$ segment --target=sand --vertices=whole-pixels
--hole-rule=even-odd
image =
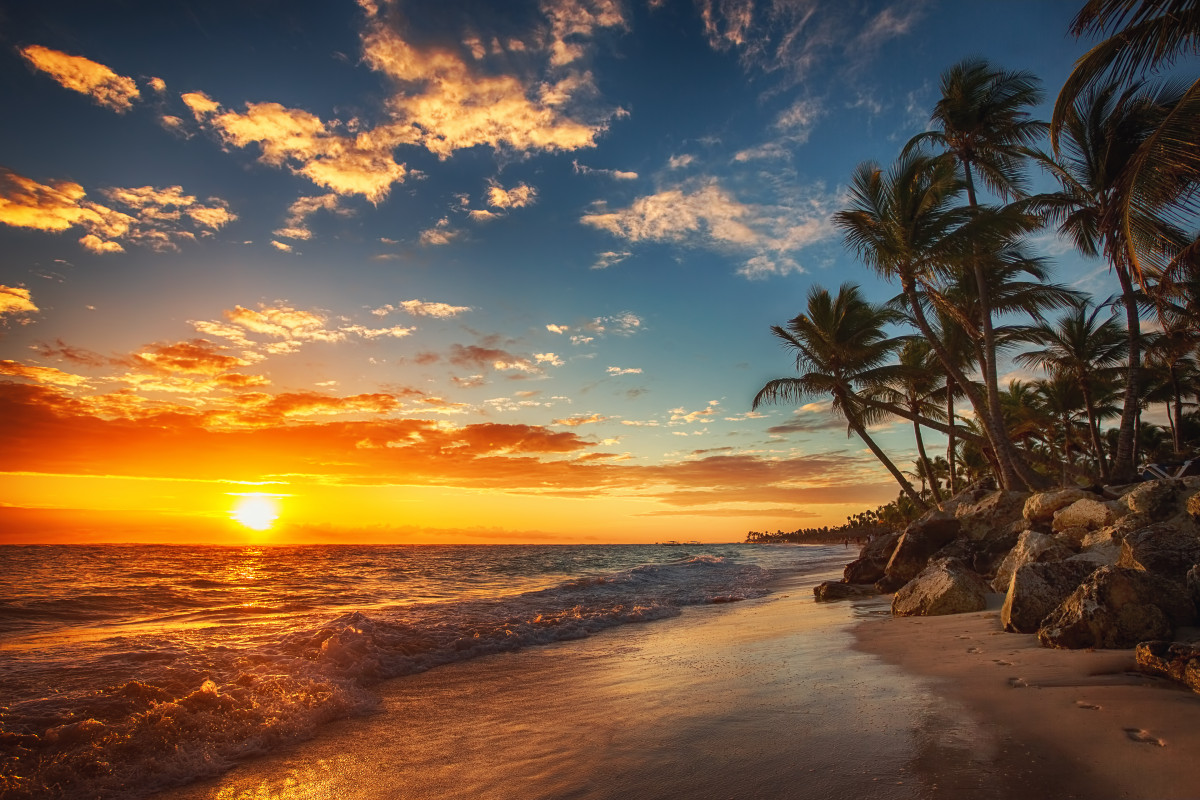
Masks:
[[[1129,798],[1200,798],[1200,696],[1174,683],[1136,672],[1133,650],[1066,651],[1042,648],[1034,635],[1003,633],[998,610],[1002,597],[995,595],[988,611],[939,617],[877,619],[855,628],[858,648],[933,681],[932,689],[947,699],[964,704],[981,724],[969,734],[975,740],[969,758],[988,762],[997,779],[1025,783],[1040,797]],[[918,764],[918,769],[937,772],[938,763]]]
[[[623,627],[581,640],[454,664],[380,685],[381,714],[330,724],[311,740],[244,763],[218,778],[159,795],[182,800],[383,800],[583,798],[587,800],[761,798],[918,798],[968,796],[975,798],[1200,796],[1191,757],[1200,751],[1200,697],[1153,683],[1120,686],[1130,653],[1063,653],[1040,650],[1028,637],[1000,634],[994,612],[939,618],[891,620],[884,599],[827,604],[813,603],[811,586],[828,576],[808,576],[756,601],[688,609],[676,619]]]

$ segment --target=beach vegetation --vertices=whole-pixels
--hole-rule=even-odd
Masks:
[[[852,283],[833,294],[818,285],[809,290],[807,311],[771,330],[795,356],[798,377],[776,378],[759,389],[752,406],[826,398],[901,487],[897,500],[870,513],[870,525],[899,526],[973,482],[987,480],[1004,490],[1131,482],[1149,462],[1180,461],[1200,455],[1200,138],[1200,87],[1186,59],[1200,48],[1200,4],[1194,0],[1088,0],[1072,23],[1071,34],[1106,37],[1080,59],[1058,95],[1050,123],[1033,116],[1044,95],[1038,77],[969,57],[943,72],[928,131],[911,138],[889,166],[865,160],[851,174],[845,207],[832,216],[848,251],[900,291],[890,302],[876,306]],[[1030,250],[1034,237],[1055,238],[1087,258],[1102,259],[1120,288],[1112,298],[1098,299],[1052,281],[1052,264]],[[889,420],[911,423],[915,459],[912,470],[901,471],[870,434]],[[946,436],[945,457],[930,458],[927,431]],[[1035,377],[1000,377],[1006,364],[1032,371]],[[1152,407],[1167,418],[1164,426],[1142,419]],[[1048,180],[1055,188],[1034,193],[1031,188]],[[776,540],[780,535],[754,534],[753,541]]]

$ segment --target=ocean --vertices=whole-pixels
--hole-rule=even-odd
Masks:
[[[205,547],[199,546],[0,546],[0,798],[136,798],[224,771],[239,761],[309,737],[330,721],[378,710],[380,682],[419,674],[439,665],[591,636],[608,628],[678,616],[686,607],[763,597],[779,577],[837,570],[849,557],[842,546],[683,545]]]

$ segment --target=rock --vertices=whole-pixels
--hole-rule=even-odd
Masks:
[[[996,575],[998,569],[1008,554],[1017,543],[1021,531],[1014,531],[1003,529],[994,532],[985,538],[977,539],[957,538],[935,553],[930,560],[949,557],[959,558],[974,571],[984,577],[989,578]]]
[[[859,558],[847,565],[844,570],[844,583],[871,584],[884,576],[884,571],[900,537],[899,532],[879,536],[867,543],[862,549]]]
[[[1107,565],[1114,566],[1118,563],[1121,549],[1118,545],[1112,544],[1105,545],[1101,544],[1086,549],[1081,552],[1071,556],[1066,561],[1080,561],[1098,566]]]
[[[873,585],[877,591],[882,594],[893,594],[909,582],[899,577],[885,575]]]
[[[1001,621],[1006,631],[1022,633],[1036,633],[1044,618],[1064,601],[1094,571],[1102,565],[1072,558],[1065,561],[1024,563],[1012,575],[1001,612]]]
[[[1073,551],[1079,551],[1082,547],[1083,539],[1091,532],[1085,527],[1078,526],[1076,527],[1069,527],[1054,534],[1054,538],[1059,541]]]
[[[814,586],[814,593],[816,601],[829,601],[876,595],[875,586],[869,584],[855,584],[840,582],[827,581]]]
[[[1184,530],[1170,522],[1161,522],[1124,535],[1118,565],[1153,572],[1183,584],[1190,569],[1200,561],[1200,538],[1192,530]]]
[[[1035,493],[1028,498],[1023,509],[1023,518],[1031,523],[1050,523],[1055,512],[1079,500],[1086,499],[1095,499],[1095,495],[1085,490],[1077,488],[1068,488],[1049,492]]]
[[[1200,611],[1200,565],[1194,565],[1188,572],[1186,576],[1186,588],[1199,613]]]
[[[1092,530],[1098,529],[1113,524],[1116,518],[1113,509],[1105,502],[1095,499],[1086,498],[1077,501],[1053,513],[1052,529],[1057,532],[1076,527],[1082,527]]]
[[[1023,519],[1023,511],[1029,497],[1029,492],[1001,491],[988,492],[974,503],[962,502],[955,508],[954,517],[960,521],[963,535],[971,539],[985,538],[997,530],[1006,528],[1016,522]],[[1026,526],[1022,522],[1021,529]]]
[[[1191,624],[1195,619],[1195,608],[1178,584],[1153,573],[1124,567],[1103,566],[1096,570],[1043,620],[1037,634],[1043,646],[1068,649],[1093,648],[1131,648],[1141,641],[1172,638],[1175,627]]]
[[[990,588],[981,576],[971,570],[958,559],[947,558],[933,561],[915,578],[896,593],[892,602],[892,613],[896,616],[927,616],[963,613],[986,609],[986,596]]]
[[[1188,497],[1186,501],[1186,512],[1193,520],[1200,521],[1200,491]]]
[[[959,520],[945,512],[934,510],[909,525],[901,536],[893,553],[885,569],[885,576],[906,583],[916,576],[927,564],[931,556],[959,535],[961,528]]]
[[[1186,685],[1194,692],[1200,692],[1200,644],[1162,641],[1150,641],[1137,644],[1135,652],[1136,663],[1139,670],[1151,674],[1162,675]]]
[[[1025,564],[1044,561],[1062,561],[1075,553],[1054,537],[1032,531],[1025,531],[1019,538],[1016,544],[1001,563],[992,582],[992,587],[999,592],[1006,592],[1012,577],[1019,567]]]
[[[1159,521],[1167,518],[1176,513],[1176,498],[1184,487],[1183,482],[1176,480],[1156,480],[1141,483],[1120,498],[1119,502],[1134,513],[1145,514],[1153,521]]]
[[[1119,545],[1127,534],[1149,526],[1152,522],[1149,517],[1143,514],[1135,514],[1131,513],[1115,522],[1111,525],[1101,529],[1095,533],[1107,533],[1114,543]]]
[[[1110,485],[1102,487],[1101,492],[1106,499],[1114,500],[1119,499],[1129,492],[1142,485],[1142,482],[1128,484]]]

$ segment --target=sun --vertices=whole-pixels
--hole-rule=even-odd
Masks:
[[[258,531],[264,531],[271,528],[279,515],[278,495],[259,493],[247,493],[239,495],[234,508],[230,513],[233,520],[248,528]]]

